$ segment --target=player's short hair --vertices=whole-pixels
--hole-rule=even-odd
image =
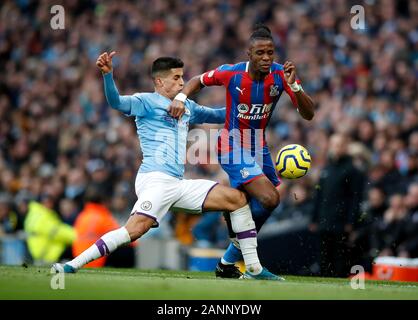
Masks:
[[[266,26],[262,24],[257,24],[253,27],[253,31],[250,37],[250,42],[256,40],[261,39],[265,40],[269,40],[273,41],[273,36],[272,38],[271,30]]]
[[[177,68],[181,68],[185,65],[181,59],[173,57],[159,57],[154,61],[152,65],[151,72],[152,77],[154,77],[159,73],[169,71],[170,69]]]

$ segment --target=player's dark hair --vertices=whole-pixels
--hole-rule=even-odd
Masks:
[[[154,61],[152,65],[151,72],[152,77],[155,77],[156,74],[160,72],[164,72],[174,68],[181,68],[185,65],[181,59],[172,57],[159,57]]]
[[[272,38],[271,30],[266,26],[262,24],[257,24],[253,27],[253,31],[250,37],[250,41],[256,40],[259,39],[264,39],[273,41],[273,36]]]

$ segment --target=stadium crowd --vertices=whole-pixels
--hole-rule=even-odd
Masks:
[[[323,216],[311,230],[318,233],[328,212],[318,213],[317,201],[322,169],[330,164],[329,151],[330,138],[335,132],[344,136],[347,156],[358,171],[361,182],[358,209],[353,208],[352,218],[341,216],[345,237],[344,243],[360,261],[369,261],[380,254],[418,258],[418,1],[364,0],[365,29],[352,29],[350,8],[358,2],[341,0],[307,1],[182,0],[126,1],[60,0],[65,10],[65,30],[52,30],[50,8],[57,1],[5,0],[0,6],[0,154],[0,235],[23,229],[29,201],[49,199],[63,222],[73,225],[84,204],[84,193],[88,185],[99,185],[107,199],[107,206],[119,223],[124,223],[136,199],[133,182],[141,160],[134,122],[108,107],[104,96],[102,78],[94,62],[102,51],[116,50],[114,75],[121,94],[153,90],[149,76],[150,63],[159,56],[179,56],[185,63],[185,80],[219,65],[246,60],[245,47],[254,22],[264,22],[272,29],[275,39],[278,61],[293,60],[304,89],[316,102],[315,118],[310,122],[303,121],[285,96],[281,98],[270,122],[266,137],[273,155],[283,146],[290,143],[298,143],[307,147],[314,160],[308,176],[295,181],[284,181],[281,189],[282,203],[270,220],[296,218],[300,215]],[[186,177],[202,177],[225,182],[227,177],[217,164],[186,165]],[[224,105],[224,90],[211,88],[204,90],[196,99],[200,104],[210,105]],[[330,200],[334,194],[322,194],[320,201]],[[206,130],[218,127],[200,126]]]

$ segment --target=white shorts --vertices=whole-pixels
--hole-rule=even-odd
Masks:
[[[135,183],[136,194],[138,198],[130,214],[139,214],[147,216],[155,220],[154,227],[158,227],[159,223],[169,210],[180,210],[192,213],[201,213],[206,198],[211,189],[217,184],[217,182],[201,179],[190,180],[184,179],[180,179],[173,177],[161,172],[154,172],[144,173],[138,172]]]

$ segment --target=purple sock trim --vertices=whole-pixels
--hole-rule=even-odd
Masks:
[[[98,248],[99,252],[100,252],[101,256],[106,256],[110,254],[110,252],[105,242],[101,239],[100,239],[95,242],[97,243],[95,243]]]
[[[159,223],[156,218],[156,217],[150,215],[142,212],[134,211],[136,212],[132,212],[131,215],[136,214],[145,216],[154,220],[155,221],[153,225],[152,224],[151,228],[155,228],[159,227]]]
[[[257,233],[256,229],[253,229],[249,230],[235,234],[237,235],[237,239],[239,240],[247,238],[253,238],[257,237]]]
[[[212,186],[211,187],[208,191],[202,203],[201,208],[202,213],[203,211],[204,205],[207,198],[207,197],[214,187],[218,185],[219,183],[217,182]]]

